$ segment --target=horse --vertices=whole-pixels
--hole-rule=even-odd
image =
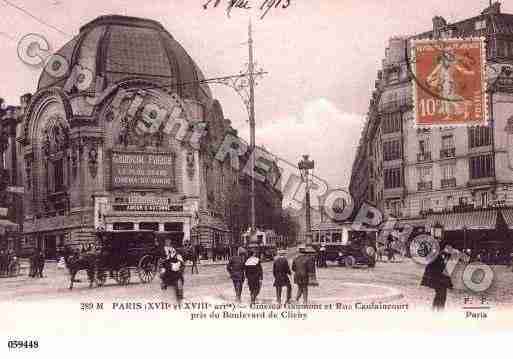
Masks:
[[[73,284],[76,280],[75,279],[76,274],[81,270],[86,270],[89,282],[89,288],[92,288],[94,283],[96,274],[98,267],[98,256],[93,253],[76,253],[72,254],[66,254],[64,257],[65,262],[70,274],[70,283],[69,290],[73,290]]]

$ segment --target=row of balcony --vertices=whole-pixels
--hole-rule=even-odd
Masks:
[[[452,158],[456,156],[455,152],[455,148],[447,148],[449,149],[444,149],[440,150],[440,159]],[[421,162],[430,161],[432,160],[431,152],[423,152],[417,154],[417,162]]]
[[[456,187],[456,178],[449,178],[445,179],[441,179],[440,186],[442,189]],[[433,182],[431,181],[423,181],[417,183],[417,190],[419,191],[423,191],[432,190],[433,188]]]

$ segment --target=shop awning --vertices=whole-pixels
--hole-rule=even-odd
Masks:
[[[427,218],[427,223],[432,226],[438,223],[442,225],[445,231],[456,230],[463,230],[463,228],[474,230],[477,229],[495,229],[497,220],[497,210],[483,210],[481,211],[477,211],[454,213],[450,213],[430,214]]]
[[[502,209],[501,211],[505,220],[506,223],[509,229],[513,229],[513,208],[509,208],[505,209]]]
[[[19,225],[9,220],[5,219],[0,219],[0,227],[5,228],[17,228],[18,226]]]

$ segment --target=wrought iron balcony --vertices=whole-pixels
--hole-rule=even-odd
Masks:
[[[441,188],[457,187],[456,186],[456,178],[450,178],[446,179],[441,179]]]
[[[444,149],[440,150],[440,159],[447,158],[455,157],[455,148],[446,148],[448,149]]]
[[[431,152],[425,152],[423,153],[417,153],[417,162],[431,161]]]
[[[418,182],[418,187],[417,185],[418,191],[424,191],[431,190],[432,188],[432,181],[427,181],[423,182]]]

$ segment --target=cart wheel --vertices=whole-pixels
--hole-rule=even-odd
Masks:
[[[150,255],[145,255],[140,259],[139,264],[137,269],[139,278],[143,283],[147,283],[152,282],[156,274],[157,270],[157,266],[156,266],[154,257]]]
[[[352,256],[347,256],[345,259],[345,263],[346,267],[348,267],[350,268],[354,266],[356,262],[355,258]]]
[[[127,267],[121,267],[117,274],[117,282],[121,285],[128,285],[130,281],[130,269]]]

